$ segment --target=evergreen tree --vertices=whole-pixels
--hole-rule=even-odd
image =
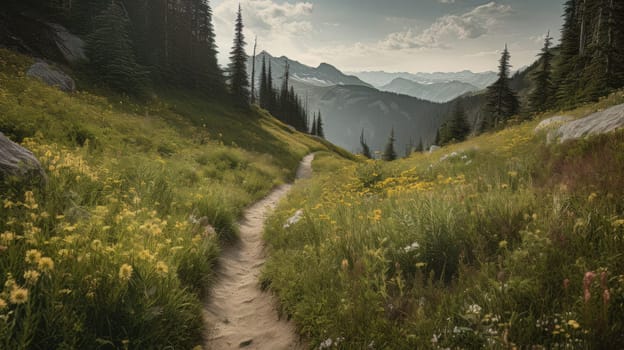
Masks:
[[[213,24],[212,23],[212,11],[207,0],[195,0],[192,9],[196,12],[192,17],[194,20],[192,27],[193,45],[191,53],[192,69],[191,76],[196,88],[200,89],[207,94],[213,95],[224,92],[224,82],[223,73],[218,64],[216,43]]]
[[[470,125],[468,122],[465,111],[461,103],[462,102],[456,102],[454,109],[453,116],[449,124],[449,132],[451,139],[447,141],[454,142],[461,142],[465,140],[469,135],[471,131]]]
[[[322,138],[325,138],[324,128],[324,124],[323,124],[320,110],[319,109],[317,116],[316,131],[316,135]]]
[[[423,141],[421,136],[419,143],[414,150],[416,152],[420,153],[424,152],[424,146]]]
[[[239,6],[236,19],[234,44],[230,56],[229,74],[230,86],[230,91],[236,103],[241,105],[245,105],[249,103],[249,83],[247,71],[247,56],[244,48],[246,44],[243,32],[244,24],[243,26],[242,11],[240,4]]]
[[[317,127],[317,117],[315,112],[314,115],[312,124],[310,134],[314,136],[318,136]]]
[[[268,79],[266,68],[266,58],[263,54],[262,59],[262,63],[260,76],[259,99],[260,106],[263,108],[268,109],[269,101],[269,90],[268,83],[267,79]]]
[[[495,128],[519,111],[519,102],[517,97],[509,85],[510,63],[510,55],[506,45],[500,60],[498,78],[496,82],[487,88],[486,99],[485,119],[481,129],[486,129]]]
[[[252,58],[252,64],[251,85],[251,102],[253,105],[256,101],[255,84],[256,76],[255,65],[256,67],[255,61],[256,63],[256,56],[257,40],[257,36],[254,41],[253,53]]]
[[[561,33],[561,38],[560,53],[554,76],[554,84],[556,88],[556,98],[558,106],[563,106],[570,105],[576,99],[576,93],[580,79],[578,66],[579,56],[579,29],[577,0],[568,0],[564,5],[564,24]]]
[[[551,50],[552,39],[549,32],[545,39],[543,48],[539,56],[539,69],[533,73],[532,77],[535,83],[535,87],[529,96],[529,103],[531,111],[536,113],[543,112],[552,107],[554,89],[551,77],[552,71],[552,60],[554,56]]]
[[[361,154],[365,157],[369,159],[372,159],[372,154],[370,148],[366,142],[364,136],[364,130],[363,128],[361,133],[360,140],[360,144],[362,148],[362,152]]]
[[[275,90],[273,84],[273,79],[272,72],[271,61],[269,58],[269,64],[267,78],[267,109],[271,111],[275,110],[276,106],[277,106],[276,99],[276,95]]]
[[[95,31],[87,37],[87,54],[91,64],[98,73],[101,80],[114,89],[131,94],[140,94],[145,87],[147,80],[146,70],[136,62],[133,45],[129,35],[129,29],[130,23],[121,5],[114,0],[103,12],[94,18]]]
[[[394,148],[395,138],[394,129],[392,129],[391,132],[390,136],[387,143],[385,147],[384,153],[382,155],[382,160],[387,161],[393,161],[397,159],[397,154]]]

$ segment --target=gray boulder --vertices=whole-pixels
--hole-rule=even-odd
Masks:
[[[539,132],[543,130],[554,128],[571,121],[575,119],[574,118],[570,116],[556,116],[543,120],[535,129],[535,133]]]
[[[8,139],[4,134],[0,132],[0,185],[6,181],[21,183],[38,184],[42,184],[46,182],[46,175],[40,163],[32,152],[17,144]]]
[[[53,35],[53,39],[58,49],[68,63],[75,63],[88,60],[85,52],[85,42],[79,37],[71,33],[64,27],[58,24],[52,23],[46,23],[49,27]]]
[[[607,133],[624,127],[624,104],[609,108],[603,111],[597,112],[586,117],[572,121],[561,126],[549,136],[549,139],[554,140],[558,139],[560,143],[568,140],[577,139],[595,135]]]
[[[75,83],[73,79],[69,76],[44,62],[37,62],[31,66],[27,72],[27,76],[34,77],[39,79],[48,85],[57,87],[61,90],[65,92],[71,92],[75,91]]]

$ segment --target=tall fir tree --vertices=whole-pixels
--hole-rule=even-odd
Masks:
[[[242,10],[239,4],[235,26],[235,35],[233,47],[230,54],[229,75],[230,92],[235,102],[240,105],[247,105],[249,102],[249,83],[247,71],[247,55],[245,52],[245,46],[246,44],[243,31],[244,27],[242,16]]]
[[[322,138],[325,138],[324,126],[320,110],[319,110],[317,114],[316,131],[316,135]]]
[[[268,102],[269,98],[268,83],[267,79],[268,79],[266,67],[266,59],[265,55],[262,55],[262,61],[260,77],[259,96],[259,103],[262,108],[268,109]]]
[[[360,143],[362,150],[361,154],[368,159],[372,159],[372,154],[370,148],[366,142],[365,138],[364,137],[364,130],[363,128],[361,134],[360,139]]]
[[[275,89],[273,84],[272,67],[271,59],[270,58],[268,63],[267,86],[267,106],[266,108],[271,111],[275,110],[276,106],[277,106]]]
[[[316,113],[314,113],[313,119],[311,127],[310,134],[314,136],[317,136],[317,120]]]
[[[453,141],[458,142],[463,142],[470,135],[471,129],[469,122],[468,122],[465,110],[461,102],[457,102],[454,107],[453,115],[451,120],[449,124],[449,131]]]
[[[564,5],[564,23],[561,32],[561,37],[560,52],[553,79],[556,90],[556,99],[557,105],[562,107],[571,105],[576,98],[576,94],[580,78],[578,64],[579,66],[579,32],[580,34],[579,25],[577,0],[567,0]]]
[[[397,159],[397,154],[394,147],[395,140],[395,136],[394,129],[392,129],[388,140],[383,153],[382,156],[382,160],[387,161],[393,161]]]
[[[544,45],[539,55],[539,68],[533,73],[532,78],[535,83],[535,87],[529,96],[529,102],[530,110],[535,113],[543,112],[553,107],[554,93],[554,88],[552,80],[552,62],[554,55],[551,50],[552,38],[549,31],[544,41]]]
[[[499,63],[498,80],[487,88],[485,114],[481,129],[482,131],[497,127],[509,118],[517,113],[519,109],[519,102],[517,96],[511,88],[509,84],[510,68],[510,54],[506,44]]]
[[[100,79],[109,86],[117,90],[132,94],[140,94],[144,90],[147,80],[146,70],[136,62],[135,54],[129,32],[130,22],[120,3],[113,1],[104,11],[94,18],[93,22],[95,30],[87,37],[87,53],[90,63],[99,74]]]
[[[193,0],[193,4],[192,8],[195,12],[193,18],[192,33],[194,43],[191,54],[192,66],[192,72],[191,76],[194,81],[195,87],[212,96],[222,93],[224,90],[224,80],[223,73],[218,64],[216,43],[214,29],[212,22],[212,11],[207,0]]]
[[[252,58],[252,64],[251,85],[251,102],[252,104],[256,103],[256,93],[255,89],[256,81],[256,56],[257,40],[257,36],[254,41],[253,53]]]

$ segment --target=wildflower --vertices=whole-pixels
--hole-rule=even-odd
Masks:
[[[587,201],[591,203],[592,202],[598,197],[598,194],[596,192],[592,192],[594,193],[591,193],[588,197]]]
[[[0,310],[1,310],[7,307],[7,303],[4,299],[0,298]]]
[[[612,225],[617,228],[618,227],[624,227],[624,219],[618,219],[620,220],[616,220],[612,222]]]
[[[169,270],[168,267],[165,262],[161,261],[158,261],[156,264],[156,272],[161,275],[165,275],[167,274]]]
[[[28,250],[26,253],[25,261],[28,263],[38,263],[41,258],[42,254],[38,250],[34,249],[30,249],[32,250]]]
[[[90,248],[96,251],[99,250],[102,246],[102,242],[100,240],[96,239],[94,240],[93,240],[90,246],[92,247]]]
[[[518,172],[514,171],[509,171],[508,174],[510,177],[514,178],[518,176]]]
[[[7,199],[6,199],[4,200],[3,201],[3,206],[5,209],[9,209],[14,207],[15,205],[15,203]]]
[[[585,302],[587,303],[590,299],[591,298],[590,287],[595,277],[595,273],[591,271],[590,271],[585,274],[583,281],[584,297]]]
[[[119,273],[119,278],[123,281],[129,281],[132,276],[133,272],[133,268],[131,265],[127,264],[123,264],[120,268]]]
[[[568,326],[573,327],[571,328],[576,329],[580,328],[580,324],[575,320],[570,320],[567,322]]]
[[[467,311],[470,315],[471,314],[479,315],[482,309],[478,304],[473,304],[469,306]]]
[[[49,272],[54,270],[54,262],[51,258],[47,257],[43,257],[39,260],[38,265],[38,266],[40,270],[45,272]]]
[[[506,249],[508,245],[508,242],[505,240],[499,242],[499,248],[502,249]]]
[[[341,266],[342,270],[347,270],[349,266],[349,263],[347,259],[343,259],[341,263]]]
[[[420,248],[420,246],[418,242],[413,242],[412,244],[407,246],[402,249],[407,253],[414,251]]]
[[[564,289],[566,290],[568,289],[570,284],[570,280],[566,278],[565,280],[564,278],[563,285]]]
[[[24,273],[24,278],[27,284],[32,285],[33,285],[36,283],[40,276],[40,274],[38,271],[34,270],[29,270]]]
[[[414,265],[418,268],[422,268],[426,266],[427,264],[424,262],[419,262]]]
[[[373,213],[373,220],[376,221],[380,221],[382,217],[382,210],[378,209],[375,209]]]
[[[14,304],[23,304],[27,302],[28,300],[28,290],[23,288],[17,287],[10,292],[10,302]]]
[[[610,298],[610,293],[609,289],[605,289],[603,292],[603,302],[605,306],[609,304]]]
[[[605,271],[601,272],[600,279],[601,288],[603,289],[607,289],[607,273],[608,272]]]

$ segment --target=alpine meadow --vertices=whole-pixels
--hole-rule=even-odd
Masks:
[[[467,0],[463,1],[351,0],[6,0],[0,8],[0,349],[324,350],[493,349],[624,349],[624,2],[617,0]]]

